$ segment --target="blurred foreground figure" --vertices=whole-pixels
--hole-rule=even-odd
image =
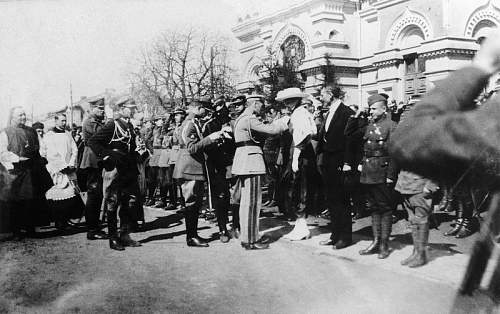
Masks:
[[[481,233],[474,247],[464,280],[460,288],[460,295],[471,294],[478,289],[500,232],[500,192],[500,97],[493,97],[478,108],[475,101],[487,84],[490,77],[500,70],[500,32],[496,31],[485,41],[473,60],[472,64],[451,74],[424,97],[400,124],[392,137],[390,151],[400,166],[428,178],[451,185],[461,182],[476,187],[487,187],[492,193],[488,216],[482,227]],[[487,285],[487,293],[497,307],[500,302],[500,263],[496,262],[491,280]],[[457,298],[457,307],[466,306],[459,304],[461,298]]]

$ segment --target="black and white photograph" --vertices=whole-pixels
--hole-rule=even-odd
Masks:
[[[130,313],[411,314],[500,313],[500,93],[500,0],[0,0],[0,314]]]

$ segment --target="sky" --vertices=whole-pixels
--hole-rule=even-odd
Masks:
[[[79,100],[81,96],[93,96],[104,92],[106,88],[113,88],[122,92],[128,88],[129,73],[137,69],[137,62],[140,52],[163,32],[190,26],[213,30],[234,39],[233,48],[236,52],[237,44],[231,32],[239,16],[258,11],[263,14],[298,1],[296,0],[271,0],[263,2],[259,0],[67,0],[34,0],[0,1],[0,112],[7,112],[7,108],[17,105],[25,107],[29,116],[33,110],[35,116],[67,106],[70,101],[70,83],[72,87],[74,101]]]

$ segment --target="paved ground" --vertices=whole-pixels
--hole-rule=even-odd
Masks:
[[[227,245],[214,240],[209,248],[190,248],[185,245],[184,225],[178,214],[159,210],[147,209],[147,231],[133,235],[143,243],[143,247],[118,252],[109,250],[105,241],[86,241],[84,233],[61,237],[53,237],[46,233],[46,238],[24,240],[17,243],[0,241],[0,312],[23,313],[448,313],[454,301],[455,289],[461,277],[468,247],[473,239],[459,241],[440,236],[441,231],[433,231],[431,235],[431,263],[419,269],[410,269],[400,266],[399,261],[410,251],[403,221],[394,227],[393,254],[382,262],[374,257],[361,257],[356,252],[368,242],[368,218],[358,222],[354,225],[356,245],[341,251],[318,247],[317,241],[328,236],[324,219],[313,219],[309,221],[314,237],[308,241],[290,242],[279,238],[293,226],[276,218],[262,217],[262,228],[275,240],[268,251],[244,251],[234,239]],[[202,236],[208,237],[216,230],[212,224],[204,222],[200,224]],[[463,313],[473,312],[478,300],[468,299],[463,305]]]

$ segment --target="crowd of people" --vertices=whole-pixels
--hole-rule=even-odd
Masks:
[[[8,126],[0,134],[0,177],[6,184],[0,194],[0,199],[11,211],[11,226],[15,239],[33,235],[37,224],[50,220],[63,232],[72,228],[70,220],[85,217],[88,240],[108,239],[110,248],[116,250],[142,245],[129,235],[144,225],[144,206],[176,210],[185,217],[187,246],[208,247],[208,241],[197,234],[199,216],[216,219],[221,243],[237,237],[245,249],[264,249],[269,247],[269,238],[259,232],[259,217],[262,205],[277,207],[283,219],[295,222],[292,231],[282,237],[294,241],[308,239],[311,235],[306,219],[308,215],[319,215],[330,219],[331,236],[320,244],[342,249],[352,244],[352,221],[371,215],[373,240],[368,247],[360,251],[360,255],[377,254],[382,260],[390,255],[389,239],[398,203],[406,210],[414,245],[413,254],[401,264],[417,267],[427,263],[426,249],[433,208],[442,199],[442,207],[457,211],[456,223],[445,235],[465,237],[477,230],[473,217],[478,193],[457,180],[456,185],[438,183],[398,166],[389,150],[389,143],[399,123],[403,125],[413,103],[390,101],[384,93],[369,96],[366,106],[346,105],[342,102],[343,92],[339,87],[325,87],[316,98],[296,87],[279,91],[272,104],[261,95],[238,95],[229,100],[224,97],[194,99],[184,107],[177,107],[169,112],[149,118],[133,119],[137,108],[133,99],[125,98],[109,105],[114,109],[114,117],[104,117],[104,98],[91,102],[91,113],[80,128],[69,129],[65,114],[55,114],[55,126],[47,131],[39,121],[27,127],[25,111],[19,107],[12,108]],[[262,186],[267,187],[266,200],[262,202]]]

